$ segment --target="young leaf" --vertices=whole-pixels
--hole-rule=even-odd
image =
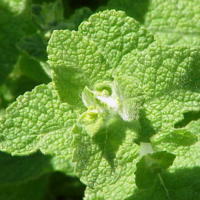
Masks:
[[[107,80],[111,79],[109,72],[111,68],[104,57],[93,42],[84,37],[78,32],[73,31],[71,32],[67,30],[63,31],[54,31],[48,46],[49,62],[54,72],[53,75],[53,79],[56,85],[56,89],[57,89],[62,101],[70,103],[75,105],[81,101],[81,93],[85,86],[93,87],[94,83],[100,83]]]
[[[49,85],[42,85],[35,88],[32,92],[28,92],[18,98],[16,102],[14,103],[7,109],[6,114],[1,120],[0,131],[1,129],[0,142],[0,149],[9,153],[13,155],[26,155],[35,152],[39,149],[46,154],[59,155],[63,155],[66,157],[71,157],[71,151],[70,146],[72,139],[71,130],[76,120],[78,112],[68,105],[66,104],[62,104],[58,98],[57,93],[54,88],[54,86],[51,82]]]
[[[126,121],[131,121],[139,118],[140,113],[140,109],[142,108],[143,101],[144,99],[143,92],[140,87],[139,85],[140,83],[135,79],[131,77],[126,77],[120,76],[122,77],[117,77],[115,78],[113,83],[114,91],[119,99],[120,104],[118,110],[119,115]]]
[[[119,63],[124,56],[133,50],[141,51],[148,47],[153,41],[153,36],[145,28],[141,27],[135,20],[131,18],[126,16],[125,12],[117,12],[114,10],[109,11],[101,12],[92,15],[87,21],[82,23],[79,27],[79,32],[84,36],[93,41],[98,47],[98,48],[109,63],[111,68],[117,68]]]

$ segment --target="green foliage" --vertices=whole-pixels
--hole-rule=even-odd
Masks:
[[[27,23],[28,13],[26,9],[27,8],[29,4],[29,0],[22,1],[18,0],[2,0],[0,3],[0,11],[1,15],[0,22],[0,39],[1,43],[0,50],[0,71],[1,69],[0,78],[0,85],[2,85],[9,74],[12,70],[15,63],[16,63],[19,52],[16,47],[15,45],[21,37],[23,37],[25,33],[27,27]]]
[[[14,184],[4,185],[0,185],[0,199],[3,200],[14,200],[19,199],[19,200],[23,199],[38,200],[43,200],[45,196],[45,194],[48,188],[48,178],[47,176],[43,176],[38,179],[34,180],[31,180],[27,182]]]
[[[1,59],[0,88],[0,164],[1,168],[0,177],[0,199],[5,200],[20,199],[47,200],[63,199],[110,200],[156,199],[163,200],[196,200],[200,198],[200,165],[198,153],[200,149],[199,139],[200,125],[200,71],[199,18],[200,2],[189,0],[178,1],[156,0],[109,0],[106,6],[104,1],[98,1],[97,7],[100,12],[94,12],[94,4],[90,2],[90,8],[82,7],[75,11],[72,1],[65,1],[64,7],[61,0],[41,2],[37,1],[13,1],[3,0],[0,4],[0,12],[4,17],[0,19],[1,30],[0,35],[2,42],[0,50]]]

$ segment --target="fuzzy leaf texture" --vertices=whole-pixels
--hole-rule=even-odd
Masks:
[[[21,96],[7,109],[6,114],[1,120],[1,137],[0,150],[8,152],[14,155],[27,155],[31,153],[35,152],[39,149],[45,154],[57,155],[60,156],[71,157],[71,153],[70,146],[72,139],[71,130],[76,118],[77,113],[66,104],[62,104],[59,100],[56,92],[52,83],[47,86],[43,85],[36,87],[32,92],[28,92]]]
[[[143,109],[141,111],[142,120],[150,121],[149,125],[156,131],[171,126],[177,121],[181,120],[183,117],[182,113],[199,110],[199,94],[198,79],[200,74],[199,65],[199,48],[161,46],[153,42],[152,36],[143,28],[140,28],[138,24],[132,19],[127,17],[121,12],[115,13],[115,11],[107,12],[105,12],[93,15],[88,22],[82,23],[78,32],[60,31],[55,31],[48,47],[49,57],[50,63],[54,71],[54,80],[60,96],[63,101],[68,101],[66,91],[74,95],[73,100],[81,98],[81,92],[83,87],[89,86],[92,90],[97,83],[105,81],[112,81],[112,79],[119,79],[116,77],[130,77],[134,79],[135,85],[141,92],[140,96],[144,96],[141,100]],[[91,45],[88,44],[91,40]],[[110,68],[112,73],[110,74]]]
[[[191,0],[176,0],[172,1],[164,0],[141,0],[143,1],[137,0],[109,0],[106,8],[113,9],[121,10],[126,11],[127,15],[131,16],[140,22],[144,26],[154,34],[157,41],[167,44],[171,45],[175,44],[176,45],[181,45],[200,46],[200,33],[199,35],[200,27],[199,22],[200,18],[199,14],[200,10],[200,2]]]

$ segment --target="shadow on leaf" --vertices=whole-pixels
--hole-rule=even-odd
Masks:
[[[115,115],[117,116],[113,116],[106,121],[105,123],[106,123],[105,127],[104,127],[97,132],[93,138],[93,140],[99,147],[102,152],[103,157],[107,160],[111,167],[114,169],[114,160],[116,156],[116,154],[119,149],[120,145],[122,145],[127,133],[127,131],[132,131],[134,132],[136,128],[136,126],[134,122],[127,122],[123,121],[119,115]]]
[[[200,167],[196,167],[192,168],[179,169],[172,173],[169,172],[161,173],[162,180],[164,184],[162,184],[160,180],[158,179],[157,178],[150,188],[146,189],[138,189],[134,191],[134,195],[133,195],[128,198],[125,199],[128,200],[136,200],[134,199],[141,200],[173,200],[196,200],[200,199]]]

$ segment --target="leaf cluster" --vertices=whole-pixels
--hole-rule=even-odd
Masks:
[[[90,8],[82,6],[81,1],[79,8],[71,0],[61,2],[61,0],[41,2],[36,0],[2,0],[0,4],[0,38],[2,42],[0,49],[0,164],[1,168],[0,177],[0,200],[13,199],[51,200],[62,199],[111,200],[155,199],[164,200],[198,200],[200,196],[200,165],[198,153],[200,146],[199,142],[200,124],[200,25],[200,2],[191,0],[174,1],[160,0],[117,0],[99,1],[95,4],[91,1],[87,4]]]

